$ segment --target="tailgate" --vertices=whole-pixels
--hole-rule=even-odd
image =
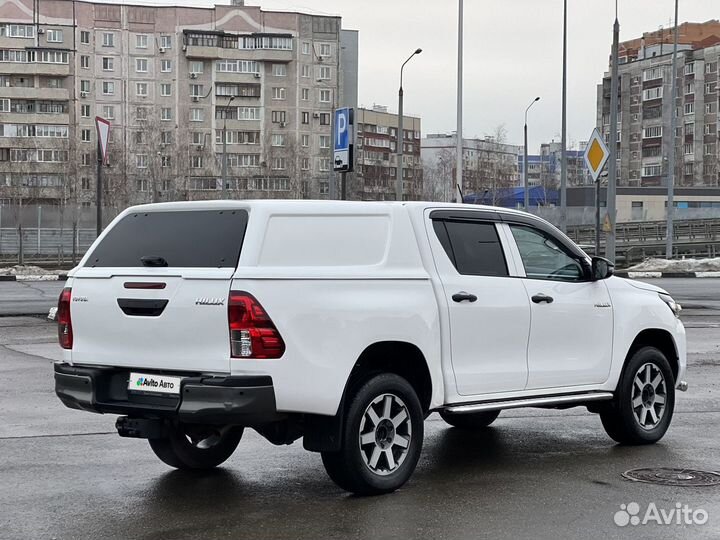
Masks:
[[[247,222],[246,211],[186,211],[131,213],[116,222],[92,249],[81,267],[73,274],[71,298],[71,317],[74,337],[70,360],[75,364],[105,365],[146,369],[223,373],[230,372],[230,351],[227,304],[232,274],[236,268]]]

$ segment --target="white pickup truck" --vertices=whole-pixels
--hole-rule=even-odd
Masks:
[[[327,472],[340,487],[359,494],[386,493],[404,485],[416,466],[422,448],[424,419],[434,410],[456,428],[484,428],[504,409],[523,407],[561,408],[582,406],[599,415],[606,432],[616,441],[627,444],[654,443],[664,435],[672,418],[676,388],[685,390],[686,344],[678,306],[666,292],[653,286],[612,276],[613,265],[601,258],[591,258],[552,225],[523,212],[487,207],[433,203],[388,203],[296,201],[219,201],[145,205],[127,209],[112,222],[69,276],[56,313],[64,359],[55,365],[56,393],[67,407],[115,415],[120,436],[145,438],[162,462],[177,468],[211,468],[225,461],[235,450],[247,426],[275,444],[289,444],[302,437],[305,449],[320,452]]]

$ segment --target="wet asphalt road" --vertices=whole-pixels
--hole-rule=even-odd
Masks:
[[[300,442],[288,447],[275,447],[249,430],[234,456],[221,468],[201,475],[170,470],[153,455],[145,441],[119,438],[113,430],[114,418],[65,409],[52,393],[52,360],[59,358],[54,326],[34,317],[0,317],[0,539],[56,539],[143,538],[149,539],[282,538],[589,538],[720,538],[720,487],[680,488],[633,483],[623,479],[620,473],[635,467],[684,467],[720,471],[720,311],[706,308],[720,305],[720,280],[653,280],[685,302],[689,344],[690,392],[678,395],[677,412],[669,432],[658,445],[639,448],[618,447],[604,434],[599,419],[579,408],[565,411],[522,410],[504,412],[492,428],[472,433],[450,428],[435,414],[427,420],[424,451],[416,473],[402,490],[384,497],[360,498],[345,494],[326,478],[319,455],[305,452]],[[706,525],[645,525],[618,527],[612,518],[622,505],[632,502],[669,510],[679,503],[706,510],[710,517]],[[5,299],[0,288],[0,306]]]

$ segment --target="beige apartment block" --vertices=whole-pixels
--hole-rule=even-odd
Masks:
[[[106,205],[120,209],[131,203],[218,198],[222,190],[223,133],[227,144],[227,196],[234,198],[327,198],[334,177],[331,160],[331,124],[335,106],[354,106],[357,100],[357,32],[342,30],[340,17],[269,11],[234,0],[233,4],[204,8],[110,4],[63,0],[0,0],[0,202],[11,203],[89,206],[95,199],[97,148],[95,116],[106,117],[112,124],[108,166],[104,169]]]

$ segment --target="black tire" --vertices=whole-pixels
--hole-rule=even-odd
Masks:
[[[209,426],[190,424],[173,423],[167,425],[167,436],[159,439],[149,439],[150,446],[156,455],[166,464],[177,469],[208,469],[216,467],[226,461],[233,453],[237,447],[243,434],[243,428],[234,426]]]
[[[440,411],[439,413],[443,420],[450,425],[462,429],[481,429],[487,427],[495,421],[501,412],[498,410],[496,411],[488,411],[472,413],[452,413],[448,411]]]
[[[395,491],[407,482],[416,467],[421,452],[424,433],[424,417],[421,405],[413,388],[406,380],[396,374],[379,374],[361,385],[348,397],[342,435],[341,450],[337,452],[322,452],[323,463],[330,478],[342,489],[360,495],[377,495]],[[370,408],[377,418],[377,423],[371,420]],[[390,405],[387,409],[387,396],[391,396]],[[376,448],[379,455],[375,459]]]
[[[655,443],[663,437],[669,426],[674,412],[675,396],[675,379],[668,361],[661,351],[649,346],[637,350],[626,364],[619,381],[613,400],[601,408],[600,415],[603,426],[607,434],[618,443],[629,445],[641,445]],[[662,381],[657,383],[657,389],[649,390],[648,385],[652,387],[660,373]],[[642,381],[650,379],[648,384],[636,384],[636,375]],[[663,403],[659,403],[659,396],[663,399]],[[639,400],[641,406],[637,406]],[[642,369],[642,374],[638,372]]]

